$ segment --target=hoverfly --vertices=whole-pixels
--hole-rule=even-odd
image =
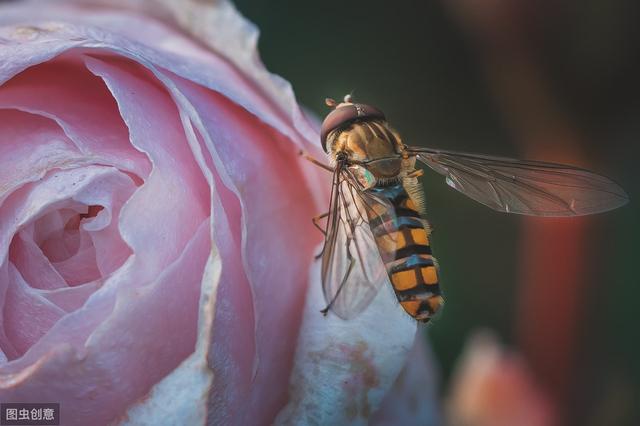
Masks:
[[[330,167],[306,155],[309,160],[333,173],[329,211],[312,219],[313,223],[326,237],[320,254],[322,286],[327,305],[322,311],[326,315],[329,309],[343,319],[352,318],[368,306],[383,283],[390,281],[400,304],[408,314],[418,321],[427,323],[444,303],[439,283],[439,268],[431,249],[430,239],[431,229],[425,217],[423,192],[417,180],[423,171],[416,168],[416,160],[444,176],[448,185],[476,201],[500,212],[539,216],[580,216],[607,211],[624,205],[629,198],[622,188],[607,178],[577,167],[537,161],[528,161],[405,145],[396,131],[389,126],[383,113],[373,106],[354,102],[348,94],[341,103],[327,98],[326,104],[333,108],[322,123],[321,134],[322,147],[329,157]],[[326,217],[326,227],[322,227],[318,221]]]

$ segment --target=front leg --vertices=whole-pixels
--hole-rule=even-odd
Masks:
[[[324,164],[302,150],[300,150],[298,154],[315,165],[324,169],[332,173],[335,172],[333,168]]]

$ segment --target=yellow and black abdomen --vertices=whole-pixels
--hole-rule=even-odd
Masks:
[[[416,205],[401,183],[393,185],[373,188],[371,191],[389,201],[394,210],[394,218],[393,223],[371,223],[372,230],[376,239],[381,255],[385,262],[388,274],[398,300],[407,313],[417,320],[423,322],[428,322],[444,302],[439,285],[438,272],[436,261],[433,257],[429,240],[430,230],[428,223],[421,215]]]

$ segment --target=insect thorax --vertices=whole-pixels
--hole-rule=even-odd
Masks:
[[[328,135],[327,139],[331,160],[334,161],[338,153],[344,152],[349,160],[362,161],[368,161],[396,156],[402,149],[402,143],[399,134],[389,127],[385,120],[364,120],[351,123],[346,127],[337,129]],[[400,176],[402,169],[402,160],[394,160],[378,162],[367,166],[367,170],[372,173],[377,181],[393,180]]]

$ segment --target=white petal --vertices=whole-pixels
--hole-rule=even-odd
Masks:
[[[370,420],[369,425],[376,426],[412,425],[429,426],[434,426],[442,424],[439,407],[438,392],[438,376],[435,367],[435,360],[424,338],[419,334],[404,367],[390,391],[386,395],[379,409]]]
[[[330,312],[326,317],[319,312],[325,305],[320,283],[320,267],[317,261],[312,268],[302,328],[300,334],[289,391],[290,401],[274,422],[280,425],[352,425],[367,424],[369,418],[378,408],[383,398],[393,384],[404,365],[408,353],[413,346],[417,327],[416,321],[409,317],[398,303],[390,284],[382,288],[370,306],[356,318],[346,322]]]

